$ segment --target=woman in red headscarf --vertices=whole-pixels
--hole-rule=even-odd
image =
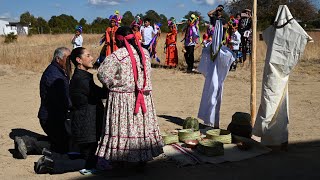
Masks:
[[[166,62],[165,62],[167,66],[172,67],[176,67],[178,63],[178,53],[176,45],[177,36],[177,32],[175,24],[169,20],[168,25],[170,29],[170,31],[171,32],[167,33],[165,45],[166,58]]]
[[[140,43],[136,39],[130,27],[122,26],[116,32],[116,42],[119,49],[105,59],[98,70],[98,79],[109,89],[109,94],[106,107],[105,116],[105,129],[101,137],[97,151],[97,156],[103,159],[110,161],[113,166],[116,162],[138,162],[143,165],[146,162],[163,153],[163,143],[159,128],[153,100],[152,95],[152,89],[150,73],[151,73],[151,65],[149,53],[146,49],[142,48]]]
[[[114,16],[110,16],[110,27],[107,27],[106,32],[105,44],[106,48],[106,56],[110,55],[112,53],[118,49],[117,45],[116,47],[115,36],[115,32],[117,31],[118,27],[118,20],[116,15],[112,15]]]

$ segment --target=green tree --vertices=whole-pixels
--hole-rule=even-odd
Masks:
[[[313,4],[311,0],[261,0],[257,1],[257,11],[258,29],[262,30],[269,26],[273,21],[277,13],[277,12],[279,5],[286,4],[290,10],[294,18],[301,21],[305,23],[306,23],[313,20],[317,15],[317,11],[314,4]],[[234,14],[242,12],[244,9],[249,8],[247,9],[252,9],[253,0],[232,0],[231,2],[227,4],[227,8],[229,11],[229,13]]]
[[[87,21],[83,18],[81,18],[79,22],[79,25],[81,25],[83,29],[84,34],[85,33],[88,33],[90,28],[88,24],[87,25]]]
[[[44,18],[40,17],[37,18],[37,22],[36,29],[37,29],[39,34],[46,34],[50,33],[50,28],[47,22]]]
[[[160,23],[162,24],[161,29],[162,32],[169,32],[168,24],[168,20],[166,16],[162,14],[160,14]]]
[[[122,21],[121,24],[123,26],[130,26],[130,24],[134,21],[134,17],[132,13],[130,11],[126,11],[123,15]]]
[[[36,22],[36,18],[31,14],[30,15],[30,11],[29,13],[28,11],[20,15],[20,22],[23,23],[33,26]]]
[[[93,20],[93,21],[89,27],[90,28],[90,32],[95,33],[104,33],[107,26],[108,28],[109,24],[109,20],[110,19],[106,18],[97,17],[97,18]]]
[[[147,18],[151,19],[150,20],[151,25],[154,25],[152,24],[160,22],[161,19],[159,15],[156,11],[152,10],[150,10],[146,12],[145,15],[146,16],[143,16],[144,19]]]
[[[75,27],[79,24],[77,20],[72,16],[70,15],[62,14],[58,16],[52,16],[48,22],[49,26],[54,29],[54,33],[74,33],[74,31]]]
[[[37,20],[30,12],[26,12],[20,15],[20,22],[25,24],[28,25],[29,25],[29,35],[36,34],[40,33],[38,31]]]
[[[87,21],[83,18],[81,18],[79,22],[79,25],[84,26],[86,25]]]

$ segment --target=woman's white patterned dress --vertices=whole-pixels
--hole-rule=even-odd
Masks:
[[[122,161],[135,162],[148,161],[163,153],[163,141],[159,130],[154,103],[152,97],[152,89],[150,73],[151,73],[151,66],[149,54],[147,50],[143,49],[146,59],[146,85],[143,94],[146,110],[144,114],[140,106],[139,111],[136,115],[134,112],[136,101],[136,91],[134,77],[131,60],[127,49],[124,47],[119,49],[105,59],[98,70],[98,78],[110,91],[106,106],[105,125],[105,130],[101,137],[97,151],[97,155],[111,161]],[[138,86],[140,90],[143,86],[144,74],[140,67],[142,66],[138,54],[134,48],[130,45],[136,60],[138,75],[137,87]]]

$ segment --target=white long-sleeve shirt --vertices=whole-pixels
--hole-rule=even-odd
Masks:
[[[233,49],[234,50],[238,50],[240,49],[241,37],[240,33],[237,31],[233,33],[231,37],[231,41]]]
[[[142,36],[143,42],[141,42],[145,45],[149,45],[149,44],[153,37],[153,35],[157,34],[158,30],[149,25],[148,27],[142,26],[140,30],[140,32]]]
[[[78,47],[82,47],[83,41],[83,36],[82,38],[81,34],[77,37],[76,37],[72,43],[73,45],[73,49],[77,48]]]

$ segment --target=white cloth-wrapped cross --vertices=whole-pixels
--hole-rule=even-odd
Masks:
[[[289,120],[288,85],[289,75],[302,55],[308,41],[311,41],[312,39],[297,22],[293,17],[286,5],[280,5],[278,11],[274,24],[268,28],[263,32],[263,38],[267,45],[267,50],[263,78],[262,87],[261,102],[256,119],[253,131],[254,135],[261,137],[261,143],[265,145],[279,145],[288,142],[288,124]]]

